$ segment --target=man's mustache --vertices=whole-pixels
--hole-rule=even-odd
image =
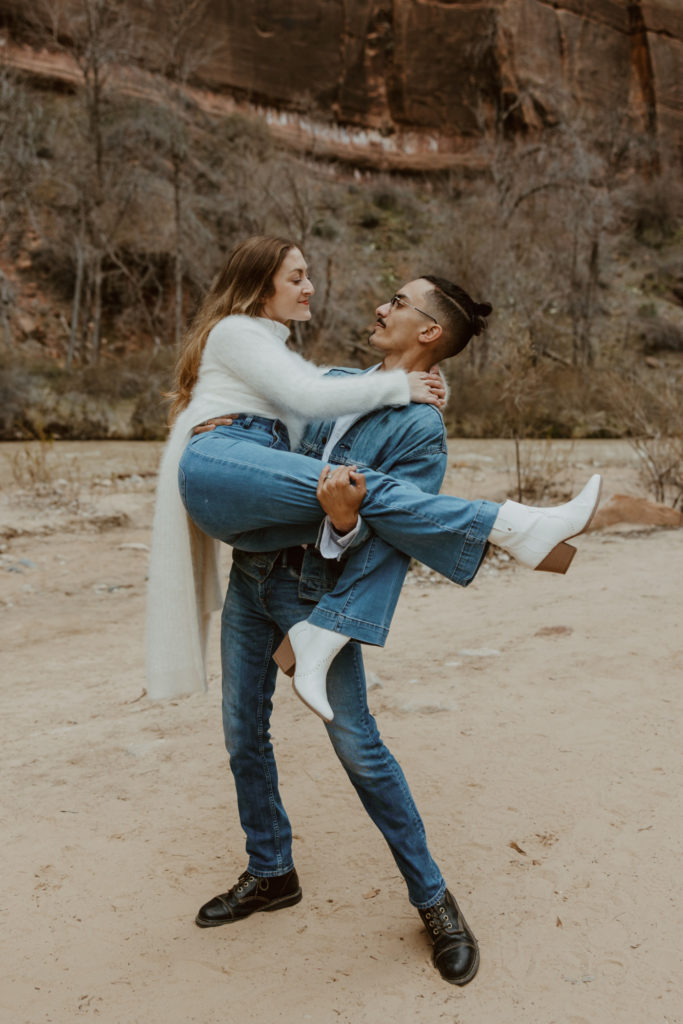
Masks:
[[[380,325],[382,328],[386,328],[386,324],[385,319],[378,315],[376,318],[376,323]]]

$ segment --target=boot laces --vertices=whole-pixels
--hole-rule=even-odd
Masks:
[[[247,871],[241,874],[236,885],[234,887],[233,892],[237,895],[241,893],[248,888],[251,883],[255,880],[255,876],[252,875]]]
[[[447,936],[455,934],[456,928],[446,907],[442,901],[425,911],[425,918],[434,939],[442,935]]]

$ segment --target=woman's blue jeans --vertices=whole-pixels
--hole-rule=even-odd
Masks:
[[[276,567],[272,572],[250,575],[233,564],[222,619],[223,722],[226,744],[236,788],[240,821],[246,836],[249,869],[255,876],[270,877],[283,874],[293,868],[291,827],[279,792],[277,768],[270,736],[270,720],[277,669],[271,655],[293,623],[307,617],[312,606],[299,598],[299,577],[291,568]],[[418,908],[428,907],[442,898],[446,883],[428,850],[424,827],[401,768],[382,741],[367,704],[364,668],[359,644],[349,642],[333,662],[327,677],[328,694],[335,711],[334,721],[326,726],[333,747],[370,817],[382,833],[407,884],[410,902]]]
[[[179,483],[182,499],[191,518],[207,534],[243,550],[262,551],[315,541],[323,512],[315,494],[321,465],[316,460],[289,451],[286,428],[279,421],[247,416],[190,440],[179,463]],[[365,467],[359,467],[366,476],[367,494],[360,511],[373,532],[398,551],[415,558],[464,587],[472,581],[485,552],[487,539],[498,512],[498,505],[485,501],[468,501],[444,495],[434,495]],[[348,557],[337,587],[326,599],[332,611],[338,591],[348,620],[359,619],[358,631],[340,630],[364,642],[381,643],[396,602],[383,600],[385,585],[380,571],[373,573],[361,546]],[[376,640],[365,635],[364,622],[370,622],[375,607]]]

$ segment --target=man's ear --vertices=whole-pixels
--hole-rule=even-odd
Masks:
[[[424,345],[434,345],[438,343],[442,337],[443,333],[443,328],[438,324],[431,324],[421,329],[419,336],[419,342]]]

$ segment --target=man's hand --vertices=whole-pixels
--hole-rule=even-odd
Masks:
[[[199,434],[211,431],[218,425],[223,425],[230,426],[233,422],[233,417],[229,415],[217,417],[208,420],[196,426],[192,431],[193,435]]]
[[[339,466],[332,470],[330,466],[325,466],[320,475],[316,493],[319,502],[329,517],[333,527],[339,534],[346,534],[356,526],[359,510],[367,491],[364,474],[358,472],[356,467]]]

